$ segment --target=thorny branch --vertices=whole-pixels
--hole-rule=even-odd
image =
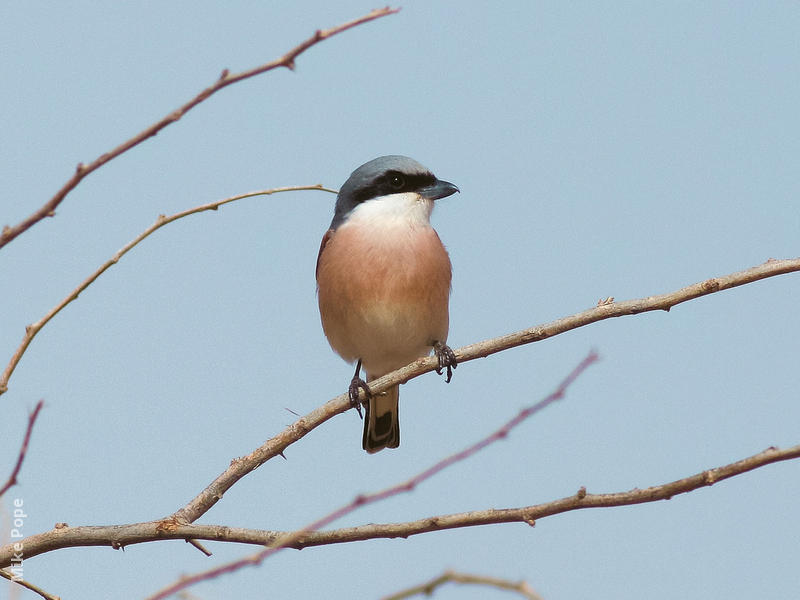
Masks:
[[[60,526],[48,532],[34,535],[24,539],[27,558],[64,548],[87,546],[106,546],[119,549],[132,544],[172,539],[197,539],[271,546],[281,543],[286,547],[297,549],[326,545],[378,539],[407,538],[414,535],[444,530],[505,523],[523,523],[533,526],[536,520],[571,511],[592,508],[608,508],[668,500],[677,495],[687,493],[774,463],[800,458],[800,445],[782,449],[773,447],[733,463],[703,471],[685,478],[641,489],[637,488],[622,492],[592,494],[582,488],[576,493],[563,498],[539,504],[513,508],[480,510],[426,517],[413,521],[398,523],[372,524],[322,531],[307,532],[289,543],[285,542],[293,532],[239,528],[219,525],[205,525],[182,524],[168,520],[109,526]],[[2,546],[0,550],[0,566],[8,566],[14,553],[12,546]]]
[[[577,314],[531,328],[463,347],[455,351],[459,363],[485,357],[515,347],[539,341],[605,319],[655,310],[668,310],[673,306],[692,299],[769,277],[800,270],[800,258],[784,260],[772,260],[747,270],[694,284],[667,294],[616,303],[607,302]],[[348,395],[344,393],[300,418],[291,425],[246,456],[233,460],[228,468],[204,489],[201,493],[173,515],[176,521],[182,523],[192,523],[206,512],[240,479],[270,459],[283,453],[286,448],[326,421],[352,407]],[[438,365],[436,357],[420,358],[407,366],[369,383],[372,393],[379,393],[395,385],[406,382],[425,373],[435,370]]]
[[[236,482],[328,420],[352,407],[346,393],[338,396],[304,416],[246,456],[233,460],[228,468],[186,505],[166,520],[109,527],[77,527],[36,535],[25,540],[28,557],[58,548],[72,546],[112,545],[116,547],[158,539],[198,539],[240,541],[246,543],[270,544],[285,536],[284,532],[260,532],[222,527],[190,525],[214,505]],[[594,308],[548,323],[460,348],[456,352],[459,362],[464,362],[551,337],[605,319],[655,310],[668,310],[675,305],[706,295],[782,274],[800,271],[800,258],[769,261],[746,270],[697,283],[666,294],[622,302],[604,301]],[[370,538],[374,535],[389,537],[406,536],[442,528],[459,527],[498,522],[525,521],[555,513],[538,513],[539,506],[501,511],[489,511],[485,514],[452,515],[418,523],[338,530],[339,539],[328,538],[325,532],[304,535],[299,541],[286,546],[299,547]],[[583,497],[570,497],[544,506],[555,506],[559,512],[592,506],[614,506],[662,499],[661,488],[672,490],[665,498],[776,461],[797,458],[800,454],[800,446],[784,450],[771,449],[742,462],[744,467],[737,471],[739,463],[715,471],[732,472],[722,477],[705,472],[701,481],[684,489],[678,482],[665,486],[614,495],[587,495]],[[420,358],[407,366],[370,383],[371,390],[376,393],[436,369],[436,357]],[[0,548],[0,567],[8,558],[8,547]]]
[[[236,571],[244,567],[258,565],[273,554],[299,540],[306,534],[313,532],[353,512],[363,506],[381,501],[401,493],[413,491],[418,485],[454,464],[465,460],[489,445],[505,438],[511,431],[525,420],[558,400],[563,398],[569,386],[591,365],[599,359],[595,352],[590,352],[561,382],[556,389],[540,401],[524,409],[496,431],[461,451],[443,459],[406,481],[375,493],[359,495],[349,503],[333,511],[303,528],[280,537],[269,547],[254,554],[197,574],[182,578],[151,596],[146,600],[162,600],[194,584]]]

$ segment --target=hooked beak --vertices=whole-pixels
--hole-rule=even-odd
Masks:
[[[459,188],[453,184],[449,182],[441,180],[437,180],[435,183],[427,187],[418,190],[418,193],[424,198],[432,200],[440,199],[451,195],[457,192],[460,192]]]

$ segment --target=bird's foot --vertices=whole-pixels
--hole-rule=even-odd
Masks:
[[[444,343],[436,341],[433,348],[438,361],[438,366],[436,369],[437,374],[441,375],[443,370],[446,369],[446,383],[450,383],[452,376],[452,372],[457,366],[457,359],[452,349]]]
[[[362,403],[359,397],[360,395],[360,390],[364,390],[367,402],[372,395],[372,394],[366,382],[357,375],[354,375],[351,381],[348,391],[351,406],[357,410],[359,417],[363,419],[361,407]]]

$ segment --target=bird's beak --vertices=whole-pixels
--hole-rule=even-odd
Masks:
[[[434,200],[440,199],[451,195],[457,192],[460,192],[459,188],[453,184],[449,182],[441,180],[436,180],[436,182],[430,186],[421,189],[417,192],[424,198]]]

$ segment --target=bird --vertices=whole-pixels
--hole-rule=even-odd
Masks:
[[[460,191],[456,185],[436,178],[431,171],[412,158],[399,155],[377,157],[355,169],[338,192],[333,219],[321,242],[316,267],[318,305],[324,334],[333,350],[349,363],[357,363],[348,391],[351,404],[361,414],[360,390],[366,395],[362,448],[371,454],[386,448],[398,448],[400,441],[398,410],[399,386],[394,386],[380,394],[372,394],[367,383],[434,352],[438,360],[437,374],[445,370],[448,384],[458,360],[447,344],[452,267],[448,253],[430,222],[434,202]],[[363,365],[366,381],[359,376]]]

